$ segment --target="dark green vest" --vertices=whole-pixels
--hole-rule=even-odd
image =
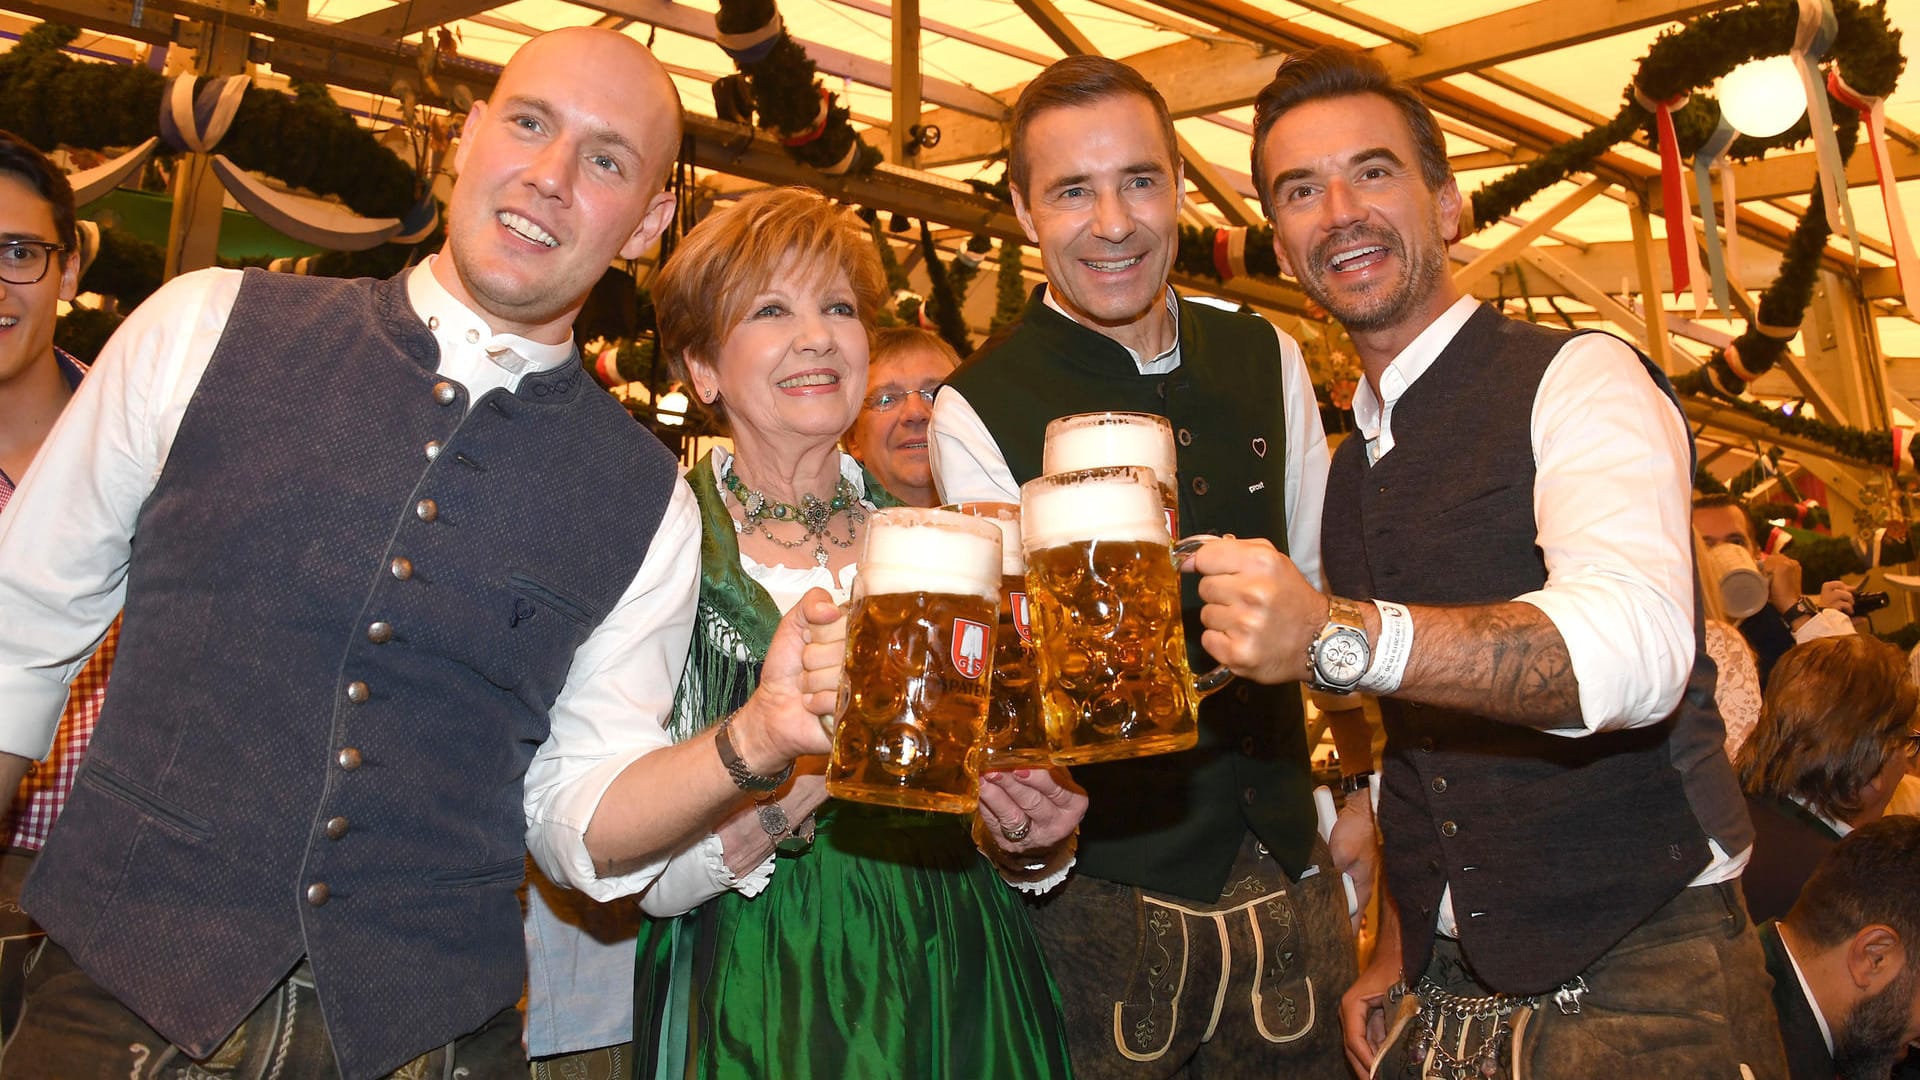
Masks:
[[[998,444],[1017,483],[1039,476],[1045,425],[1058,416],[1107,409],[1166,415],[1176,431],[1181,531],[1266,538],[1285,551],[1285,424],[1280,356],[1272,326],[1258,318],[1179,301],[1181,367],[1168,375],[1142,376],[1124,347],[1046,307],[1036,289],[1016,330],[973,355],[948,381],[974,408]],[[1298,686],[1265,687],[1239,680],[1201,704],[1199,746],[1188,752],[1074,768],[1092,800],[1080,834],[1079,869],[1090,876],[1208,902],[1217,900],[1248,828],[1294,877],[1309,865],[1314,832],[1310,769]],[[1196,671],[1215,665],[1199,647],[1199,598],[1191,575],[1183,585],[1186,633]]]

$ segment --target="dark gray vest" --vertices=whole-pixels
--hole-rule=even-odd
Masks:
[[[1693,879],[1709,862],[1708,835],[1733,854],[1751,844],[1751,829],[1724,747],[1724,730],[1712,697],[1716,670],[1698,640],[1697,609],[1695,663],[1679,708],[1661,724],[1570,739],[1468,714],[1387,699],[1380,702],[1387,732],[1380,814],[1390,891],[1399,911],[1405,969],[1410,980],[1425,968],[1443,889],[1450,883],[1464,951],[1480,978],[1493,989],[1522,994],[1548,991],[1580,972]],[[1349,438],[1334,454],[1323,529],[1328,585],[1338,595],[1437,605],[1494,603],[1536,590],[1547,581],[1533,514],[1534,463],[1529,424],[1539,381],[1569,335],[1504,318],[1483,305],[1394,407],[1394,451],[1369,466],[1363,438]],[[1650,374],[1671,397],[1665,378],[1648,363]]]
[[[1287,540],[1284,494],[1287,444],[1280,361],[1272,326],[1260,319],[1180,301],[1181,368],[1166,376],[1142,376],[1122,346],[1047,307],[1036,289],[1017,330],[1002,341],[989,343],[950,378],[993,433],[1017,483],[1039,476],[1046,423],[1058,416],[1106,409],[1166,415],[1176,430],[1181,530],[1267,538],[1284,551]],[[1309,864],[1314,831],[1310,773],[1299,690],[1294,684],[1270,688],[1239,680],[1201,704],[1199,746],[1187,752],[1074,768],[1091,801],[1080,838],[1079,869],[1090,876],[1210,902],[1218,899],[1236,853],[1249,828],[1294,876]],[[1188,652],[1197,671],[1216,663],[1200,647],[1198,588],[1190,574],[1182,584]]]
[[[465,390],[437,400],[437,344],[409,307],[402,282],[318,280],[248,271],[230,319],[134,531],[122,644],[100,725],[67,807],[26,889],[25,906],[92,976],[167,1037],[198,1055],[212,1050],[305,953],[310,958],[340,1068],[350,1076],[381,1074],[474,1028],[519,998],[526,971],[518,900],[525,848],[522,779],[578,648],[635,576],[676,480],[674,459],[572,363],[484,396],[470,412]]]

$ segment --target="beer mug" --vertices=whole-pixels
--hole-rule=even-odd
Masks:
[[[1048,424],[1045,433],[1041,473],[1047,475],[1112,466],[1144,466],[1153,469],[1159,484],[1169,538],[1178,538],[1178,496],[1175,442],[1170,420],[1156,414],[1128,412],[1098,412],[1059,417]]]
[[[1199,700],[1231,678],[1223,667],[1196,680],[1190,671],[1182,617],[1179,576],[1164,522],[1159,484],[1151,468],[1120,465],[1044,476],[1022,487],[1022,527],[1037,673],[1048,734],[1056,762],[1076,764],[1183,750],[1196,744]]]
[[[985,723],[980,767],[984,772],[1021,768],[1047,768],[1053,761],[1040,705],[1034,671],[1028,598],[1024,579],[1025,563],[1020,536],[1020,506],[1002,502],[970,502],[945,508],[994,523],[1002,532],[1002,553],[999,620],[995,631],[990,706]]]
[[[850,606],[845,664],[839,691],[834,744],[826,775],[826,789],[833,797],[924,810],[969,814],[976,806],[978,787],[977,747],[989,705],[993,629],[996,623],[1001,574],[1001,531],[986,520],[940,510],[891,507],[870,517]]]
[[[1722,543],[1706,549],[1708,564],[1703,570],[1703,576],[1717,583],[1724,609],[1731,619],[1740,620],[1753,615],[1767,604],[1770,586],[1759,569],[1752,552],[1740,544]]]

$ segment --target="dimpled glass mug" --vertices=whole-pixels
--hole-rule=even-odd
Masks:
[[[1049,739],[1058,763],[1078,764],[1184,750],[1196,744],[1199,700],[1232,678],[1223,668],[1195,679],[1190,670],[1182,618],[1178,572],[1165,522],[1159,485],[1153,469],[1120,465],[1044,476],[1022,487],[1022,528],[1037,670]]]
[[[1001,532],[992,522],[948,511],[892,507],[870,517],[850,605],[846,659],[839,692],[834,745],[826,776],[826,791],[838,798],[937,812],[971,813],[977,802],[979,745],[988,709],[994,631],[1001,589]]]
[[[1049,422],[1045,431],[1041,474],[1046,475],[1110,466],[1145,466],[1153,469],[1161,491],[1169,537],[1179,537],[1177,472],[1174,434],[1169,419],[1155,414],[1111,411],[1064,416]]]
[[[992,702],[988,712],[982,746],[981,769],[989,771],[1049,767],[1052,758],[1035,677],[1029,603],[1025,583],[1025,561],[1021,543],[1019,504],[999,502],[972,502],[946,507],[956,512],[972,515],[995,524],[1003,531],[999,621],[994,635]]]

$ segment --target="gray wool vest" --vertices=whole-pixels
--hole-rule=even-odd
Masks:
[[[1568,738],[1460,712],[1384,698],[1380,703],[1387,733],[1380,808],[1387,880],[1400,915],[1404,970],[1412,980],[1426,967],[1442,891],[1450,884],[1464,952],[1480,977],[1492,989],[1521,995],[1548,991],[1579,973],[1688,884],[1709,863],[1708,836],[1733,854],[1751,845],[1751,825],[1724,749],[1724,730],[1712,695],[1716,671],[1700,642],[1697,594],[1695,662],[1680,704],[1669,718],[1647,727]],[[1529,430],[1539,382],[1569,334],[1503,318],[1483,305],[1394,407],[1394,451],[1369,465],[1363,438],[1350,438],[1335,452],[1322,533],[1329,586],[1338,596],[1440,605],[1497,603],[1543,587],[1547,577],[1532,509],[1535,469]],[[1642,358],[1649,375],[1672,397],[1665,377]]]
[[[474,1029],[519,998],[526,972],[518,899],[525,849],[521,783],[577,649],[632,582],[677,480],[674,459],[572,363],[483,396],[469,412],[465,389],[437,379],[438,345],[408,305],[402,280],[324,281],[248,271],[228,323],[135,528],[121,650],[98,730],[65,812],[26,888],[25,907],[91,976],[171,1040],[200,1056],[212,1050],[303,955],[309,956],[339,1066],[346,1076],[383,1075],[420,1053]]]
[[[1039,476],[1045,425],[1058,416],[1108,409],[1165,415],[1176,429],[1180,530],[1265,538],[1286,550],[1285,490],[1287,440],[1280,363],[1273,327],[1259,318],[1179,301],[1182,366],[1169,375],[1142,376],[1122,346],[1048,308],[1036,289],[1015,332],[984,347],[948,380],[972,405],[997,441],[1017,483]],[[1199,744],[1191,751],[1074,768],[1074,777],[1091,795],[1078,855],[1080,873],[1211,903],[1218,899],[1245,835],[1251,830],[1295,877],[1309,865],[1315,834],[1311,776],[1298,686],[1269,687],[1240,680],[1201,702]],[[1182,597],[1189,656],[1197,672],[1216,663],[1200,647],[1199,604],[1194,576],[1184,576]]]

